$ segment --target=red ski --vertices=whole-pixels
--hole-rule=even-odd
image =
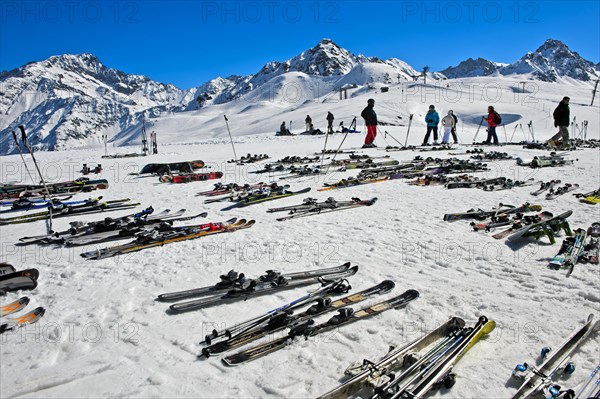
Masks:
[[[223,177],[223,173],[218,171],[219,172],[198,173],[194,173],[182,175],[172,176],[172,183],[186,183],[196,181],[204,181],[208,180],[219,179]]]

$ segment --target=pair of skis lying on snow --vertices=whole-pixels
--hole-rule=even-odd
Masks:
[[[512,372],[512,377],[522,383],[512,398],[515,399],[544,397],[549,398],[580,398],[584,399],[594,397],[590,395],[594,390],[594,386],[590,389],[589,384],[594,381],[594,371],[590,378],[579,390],[577,394],[572,390],[563,390],[561,386],[556,383],[555,378],[570,374],[576,369],[571,361],[571,356],[584,341],[597,329],[598,323],[593,320],[593,314],[590,314],[584,324],[578,328],[557,347],[553,349],[547,347],[542,349],[541,355],[544,361],[540,366],[534,366],[526,363],[518,364]],[[600,378],[596,383],[600,383]]]
[[[90,251],[82,253],[81,256],[87,259],[102,259],[114,256],[136,252],[141,250],[165,245],[176,242],[184,241],[227,232],[232,232],[249,228],[255,224],[255,220],[250,220],[233,218],[224,222],[211,222],[203,224],[187,226],[180,226],[176,227],[170,226],[162,232],[160,228],[139,233],[134,240],[128,243]]]
[[[532,231],[567,219],[573,213],[570,210],[556,216],[549,212],[542,212],[536,215],[530,216],[523,216],[520,220],[512,221],[506,216],[519,214],[525,212],[541,210],[541,206],[535,205],[525,204],[519,207],[500,204],[499,208],[490,211],[476,210],[471,210],[464,213],[448,214],[444,215],[444,220],[450,222],[463,219],[475,219],[484,220],[491,217],[492,223],[471,223],[475,230],[489,230],[493,228],[510,225],[512,226],[493,235],[494,238],[499,239],[507,238],[508,242],[520,239]]]
[[[8,304],[0,306],[0,334],[35,322],[44,315],[45,311],[44,307],[39,307],[27,313],[17,317],[5,318],[22,310],[29,304],[30,300],[28,297],[23,297]],[[6,292],[28,289],[34,289],[37,285],[37,281],[39,274],[38,269],[29,269],[18,271],[11,265],[3,263],[0,266],[0,296],[4,296]]]
[[[231,271],[227,274],[221,276],[221,281],[213,286],[205,287],[158,295],[157,301],[173,302],[198,297],[202,298],[170,305],[169,313],[180,313],[199,309],[211,306],[232,302],[283,290],[319,283],[325,279],[329,281],[345,278],[354,275],[358,270],[358,266],[351,266],[350,261],[340,266],[310,271],[287,273],[281,273],[277,271],[269,270],[263,275],[255,278],[248,278],[242,273]]]
[[[61,244],[69,246],[86,245],[134,237],[135,235],[155,229],[160,228],[163,232],[170,227],[173,222],[193,219],[207,216],[206,212],[189,216],[182,216],[186,210],[184,209],[174,212],[167,210],[155,214],[153,207],[148,207],[143,211],[117,218],[106,218],[102,220],[88,223],[76,222],[71,222],[71,227],[67,230],[55,232],[43,235],[28,237],[22,237],[17,245],[26,245],[35,243],[40,244]]]
[[[326,213],[365,206],[371,206],[377,201],[377,197],[369,200],[362,200],[358,198],[353,198],[349,201],[337,201],[331,197],[322,202],[317,202],[317,200],[312,198],[306,198],[302,204],[277,208],[272,208],[266,211],[270,213],[281,212],[288,212],[288,216],[280,217],[275,220],[280,221]]]
[[[17,300],[4,306],[0,306],[0,335],[8,331],[15,330],[29,324],[32,324],[39,320],[45,313],[45,309],[42,307],[38,307],[29,312],[19,316],[7,318],[6,316],[11,315],[20,311],[28,305],[31,300],[27,297],[22,297]]]
[[[131,203],[129,198],[106,201],[102,201],[100,196],[99,198],[87,200],[82,203],[74,204],[50,204],[46,206],[47,210],[33,213],[29,213],[22,215],[0,219],[0,226],[4,225],[26,223],[35,221],[67,217],[74,215],[78,215],[100,213],[133,208],[139,205],[139,203]]]

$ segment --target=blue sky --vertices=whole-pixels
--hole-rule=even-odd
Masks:
[[[419,69],[428,64],[433,72],[455,64],[469,57],[481,57],[500,62],[513,62],[529,51],[533,51],[548,38],[561,40],[584,57],[596,63],[600,61],[600,1],[486,1],[474,0],[433,2],[411,1],[228,1],[85,1],[17,1],[3,0],[0,4],[0,71],[16,68],[27,62],[65,53],[94,53],[105,65],[131,73],[144,74],[156,80],[185,88],[196,86],[214,77],[257,72],[266,62],[273,60],[283,61],[311,47],[326,36],[351,52],[384,58],[397,57]]]

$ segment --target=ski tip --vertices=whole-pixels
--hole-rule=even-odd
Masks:
[[[391,280],[385,280],[379,284],[380,289],[381,289],[380,293],[385,293],[389,292],[394,289],[396,284]]]

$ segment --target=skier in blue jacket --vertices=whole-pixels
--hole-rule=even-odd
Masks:
[[[438,125],[440,121],[439,114],[435,110],[435,106],[430,104],[429,110],[425,117],[425,120],[427,124],[427,131],[424,139],[422,145],[427,146],[429,145],[428,141],[431,133],[433,130],[434,145],[438,145]]]

